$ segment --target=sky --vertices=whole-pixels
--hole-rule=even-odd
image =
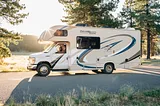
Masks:
[[[51,27],[51,26],[58,25],[66,25],[66,23],[62,23],[61,20],[64,15],[65,17],[65,13],[63,9],[64,9],[63,5],[58,2],[58,0],[21,0],[21,3],[24,4],[25,4],[26,8],[24,11],[24,12],[29,13],[29,17],[28,15],[27,18],[22,21],[24,22],[20,24],[15,26],[11,25],[8,23],[4,21],[2,23],[0,26],[7,29],[11,31],[18,32],[22,34],[29,35],[34,35],[38,36],[45,30]],[[120,11],[125,0],[120,0],[119,7],[117,11]]]

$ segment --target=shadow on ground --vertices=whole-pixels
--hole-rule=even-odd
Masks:
[[[71,75],[68,73],[62,73],[65,75],[57,76],[40,77],[36,75],[32,78],[31,82],[29,82],[29,78],[27,78],[21,81],[18,86],[14,89],[10,97],[10,98],[13,97],[17,103],[22,103],[27,101],[34,102],[36,97],[41,94],[48,94],[52,96],[55,95],[62,93],[71,92],[72,92],[74,88],[77,92],[77,93],[80,92],[80,88],[83,87],[85,87],[90,90],[104,90],[108,92],[118,93],[120,89],[120,87],[124,85],[128,85],[132,86],[135,90],[135,91],[140,90],[140,91],[149,89],[156,88],[160,86],[160,77],[151,75],[134,73],[122,73],[106,74],[98,73],[100,74],[95,74],[91,75],[86,73],[75,75]],[[8,103],[9,99],[7,102]]]

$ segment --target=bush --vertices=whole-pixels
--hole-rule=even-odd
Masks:
[[[129,85],[123,85],[120,89],[120,96],[123,96],[126,97],[124,96],[128,97],[132,96],[135,91],[133,87]]]
[[[29,103],[29,102],[21,104],[14,103],[16,102],[12,100],[8,105],[9,106],[159,106],[160,104],[159,99],[160,101],[160,89],[153,90],[141,92],[135,92],[135,91],[132,86],[125,85],[121,87],[120,92],[119,94],[111,94],[104,91],[93,91],[89,90],[84,87],[80,88],[80,92],[78,93],[74,90],[71,92],[64,94],[60,94],[55,96],[47,95],[39,95],[34,102],[35,103]]]
[[[154,90],[150,90],[146,91],[143,93],[145,96],[154,97],[160,98],[160,89],[156,89]]]

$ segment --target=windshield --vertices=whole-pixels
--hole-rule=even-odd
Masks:
[[[51,44],[42,52],[46,53],[50,52],[52,49],[53,53],[66,53],[66,44]]]
[[[53,48],[55,44],[51,44],[42,52],[47,53]]]

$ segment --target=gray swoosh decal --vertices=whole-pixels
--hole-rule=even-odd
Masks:
[[[62,54],[61,56],[60,56],[53,61],[52,60],[51,64],[52,69],[63,56]]]
[[[139,51],[131,57],[129,58],[127,62],[125,61],[124,61],[121,63],[119,64],[123,64],[131,61],[137,58],[141,55],[141,51]]]

